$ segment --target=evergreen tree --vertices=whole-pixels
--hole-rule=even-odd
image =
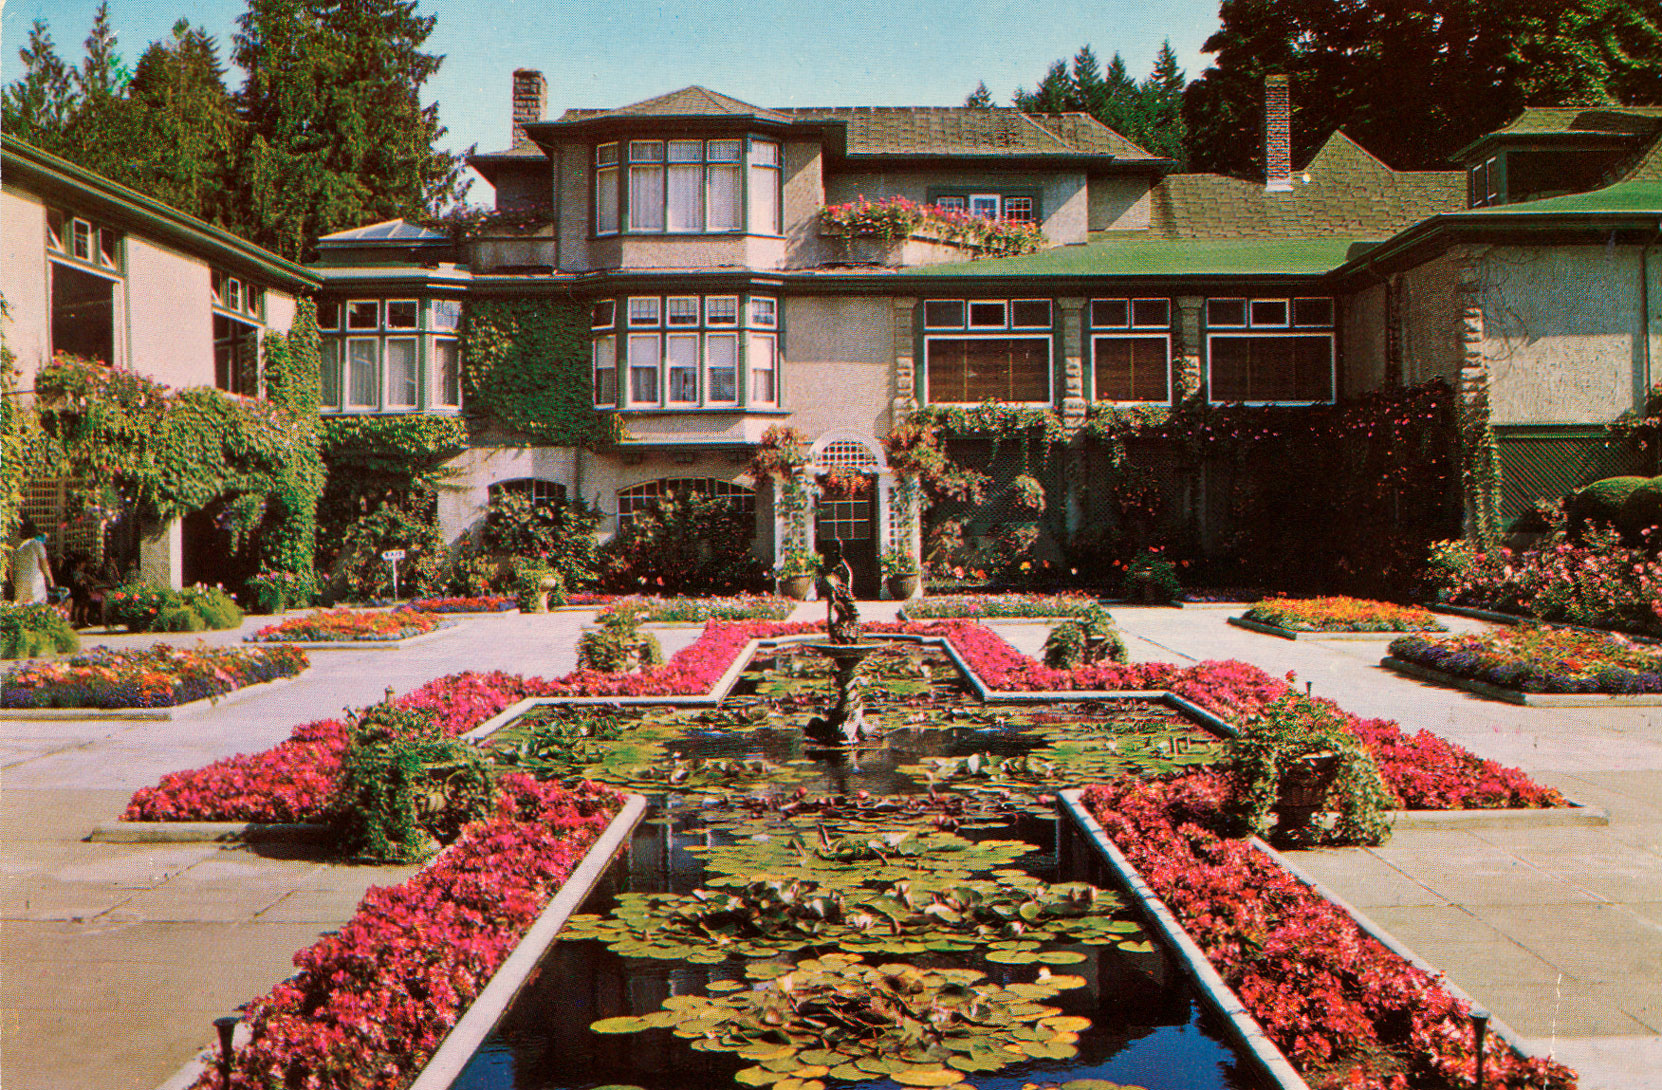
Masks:
[[[1057,60],[1049,69],[1034,91],[1017,90],[1014,103],[1023,112],[1053,114],[1079,110],[1080,106],[1077,92],[1065,61]]]
[[[26,45],[18,51],[25,67],[22,75],[0,93],[0,127],[12,135],[50,151],[61,149],[61,136],[78,105],[74,75],[57,53],[46,22],[37,18],[32,24]]]
[[[416,0],[250,0],[233,44],[233,58],[248,74],[239,99],[250,133],[244,165],[252,232],[258,242],[288,256],[300,257],[316,235],[377,220],[433,214],[462,194],[461,158],[435,148],[445,132],[435,106],[421,107],[419,89],[438,69],[443,58],[420,51],[436,20],[415,14]]]
[[[1078,109],[1099,117],[1110,99],[1110,87],[1104,82],[1099,63],[1088,43],[1075,55],[1071,78]]]
[[[1181,111],[1184,90],[1187,82],[1168,39],[1163,44],[1150,75],[1137,89],[1144,113],[1144,123],[1138,143],[1151,153],[1176,160],[1180,171],[1184,168],[1184,129]]]
[[[1088,43],[1074,56],[1071,71],[1065,61],[1055,61],[1035,90],[1017,90],[1013,105],[1029,113],[1085,112],[1152,153],[1182,161],[1183,127],[1180,106],[1186,81],[1168,41],[1162,49],[1150,76],[1140,83],[1131,77],[1122,55],[1116,51],[1105,72]]]
[[[993,106],[993,101],[989,90],[984,81],[980,81],[974,91],[965,99],[964,106],[968,108],[989,108]]]
[[[96,107],[119,95],[131,78],[117,50],[117,36],[110,21],[108,0],[102,0],[96,11],[92,28],[85,42],[86,54],[76,76],[81,96],[86,105]]]

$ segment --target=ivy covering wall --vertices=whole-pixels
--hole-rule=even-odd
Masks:
[[[597,412],[592,405],[592,365],[589,311],[585,305],[563,300],[500,298],[469,301],[462,336],[464,399],[469,415],[488,427],[492,425],[528,442],[559,446],[600,446],[618,438],[617,415]]]

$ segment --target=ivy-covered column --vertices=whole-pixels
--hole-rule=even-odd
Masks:
[[[1465,537],[1486,551],[1498,543],[1500,528],[1499,505],[1500,471],[1498,451],[1491,421],[1489,394],[1489,371],[1484,349],[1485,323],[1482,294],[1483,250],[1466,246],[1455,254],[1455,285],[1460,361],[1459,416]]]
[[[155,586],[179,589],[183,587],[183,524],[181,519],[172,518],[167,520],[148,521],[143,525],[139,542],[139,578],[141,582]]]
[[[892,419],[898,421],[906,419],[918,406],[916,372],[915,301],[909,298],[896,298],[894,302],[893,321],[893,339],[894,353]]]
[[[1083,311],[1087,304],[1083,298],[1058,299],[1063,365],[1063,385],[1060,413],[1064,435],[1072,439],[1078,436],[1086,421],[1088,406],[1084,369],[1088,354],[1083,331]],[[1063,452],[1065,487],[1061,512],[1064,534],[1071,538],[1078,530],[1083,518],[1081,489],[1087,478],[1082,446],[1076,441],[1070,441]]]

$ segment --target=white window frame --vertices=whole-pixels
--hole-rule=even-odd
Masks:
[[[754,329],[776,330],[778,326],[778,299],[772,296],[749,296],[746,311],[746,327]]]
[[[730,408],[739,405],[740,382],[743,377],[743,355],[740,350],[740,334],[738,330],[723,327],[715,331],[708,331],[704,334],[701,359],[703,371],[702,377],[704,406]],[[712,377],[715,372],[711,357],[711,345],[718,341],[732,344],[731,367],[734,396],[730,399],[716,399],[713,395],[715,385]]]
[[[922,405],[975,406],[981,402],[957,402],[937,401],[933,399],[928,388],[928,377],[929,343],[938,340],[1000,340],[1023,339],[1044,341],[1047,347],[1046,386],[1046,397],[1042,400],[1005,402],[1014,405],[1050,405],[1054,403],[1055,388],[1055,347],[1053,333],[1042,334],[1029,332],[988,331],[984,332],[942,333],[938,335],[926,335],[919,383],[923,392]]]
[[[1010,313],[1009,301],[1004,299],[979,299],[975,300],[966,300],[965,313],[966,329],[973,331],[1004,330],[1009,329]],[[1002,316],[998,325],[980,324],[974,321],[974,309],[979,306],[997,306]]]
[[[411,411],[419,407],[421,399],[421,347],[420,338],[416,336],[389,336],[384,338],[380,350],[380,356],[382,388],[381,395],[383,407],[390,410]],[[393,391],[395,376],[389,363],[390,347],[394,344],[409,344],[411,354],[408,376],[412,390],[408,401],[396,400]]]
[[[748,383],[746,390],[746,406],[776,407],[779,403],[780,383],[780,355],[777,334],[770,332],[751,331],[747,334],[743,362],[743,371]],[[755,346],[763,343],[770,344],[771,367],[764,369],[755,366]],[[768,374],[771,396],[761,399],[755,395],[755,381],[757,374]]]
[[[665,335],[662,350],[663,385],[662,392],[663,404],[683,408],[693,408],[702,404],[703,352],[702,337],[696,329],[683,332],[670,332]],[[692,376],[693,396],[689,399],[679,399],[674,396],[674,373],[690,371]],[[690,366],[677,368],[673,361],[671,351],[672,344],[692,343]]]
[[[968,199],[966,195],[942,195],[935,202],[935,207],[945,211],[968,213]]]
[[[463,310],[463,302],[459,299],[436,298],[431,301],[430,315],[431,327],[435,332],[453,332],[460,329]],[[449,307],[454,307],[454,321],[446,325],[441,319],[441,315],[447,313]]]
[[[347,395],[344,340],[340,337],[327,336],[320,338],[320,406],[325,409],[337,411],[344,407]],[[337,396],[332,400],[327,397],[327,384],[325,380],[331,368],[331,355],[333,359],[333,367],[335,371]]]
[[[376,410],[380,408],[379,398],[382,384],[381,377],[382,368],[381,337],[372,335],[343,337],[342,401],[344,409],[351,411]],[[353,343],[370,343],[374,349],[372,362],[373,378],[368,387],[375,392],[370,402],[360,402],[353,399],[352,347]]]
[[[923,329],[928,330],[960,330],[967,329],[968,315],[968,301],[961,299],[924,299],[921,304],[923,320]],[[929,318],[929,305],[933,304],[954,304],[958,307],[959,319],[955,324],[931,324]]]
[[[992,219],[1000,219],[1002,208],[1002,195],[995,193],[969,193],[967,210],[970,215],[981,216]]]
[[[1052,329],[1055,323],[1055,309],[1053,301],[1048,298],[1022,298],[1009,300],[1006,309],[1008,328],[1015,330],[1023,330]],[[1018,304],[1037,304],[1042,304],[1046,307],[1047,317],[1044,323],[1039,325],[1016,325],[1015,309]]]
[[[1136,330],[1130,327],[1111,327],[1111,332],[1093,331],[1090,336],[1091,346],[1090,370],[1093,400],[1098,403],[1135,406],[1170,404],[1172,395],[1173,339],[1168,326],[1166,332],[1160,332],[1152,327]],[[1099,341],[1112,340],[1144,340],[1157,338],[1164,340],[1166,349],[1165,387],[1163,395],[1159,399],[1139,400],[1127,400],[1101,398],[1097,383],[1096,345]]]
[[[1206,379],[1209,404],[1240,404],[1246,406],[1305,406],[1335,403],[1337,390],[1337,337],[1332,330],[1299,330],[1269,329],[1257,331],[1232,330],[1228,332],[1207,334]],[[1213,395],[1212,369],[1213,359],[1212,342],[1219,339],[1255,339],[1323,336],[1328,340],[1330,366],[1329,377],[1329,395],[1326,399],[1303,400],[1255,400],[1238,402],[1217,400]]]
[[[593,338],[591,349],[591,394],[595,408],[618,409],[619,389],[617,378],[618,370],[618,333],[609,332]],[[609,371],[612,377],[612,396],[610,401],[601,401],[598,393],[599,375]],[[602,367],[603,357],[606,363]]]
[[[666,328],[687,329],[698,329],[702,323],[702,312],[701,297],[696,295],[674,295],[666,297],[663,307],[663,322]],[[680,320],[672,313],[673,304],[691,302],[693,309],[690,321]]]
[[[626,405],[630,408],[657,408],[663,406],[664,390],[663,378],[664,350],[662,335],[656,331],[643,333],[628,333],[625,339],[628,383]],[[635,375],[636,371],[653,373],[653,384],[656,394],[655,398],[636,398]],[[649,342],[654,346],[655,363],[650,367],[636,365],[635,344],[645,344]]]
[[[596,300],[591,307],[591,330],[615,329],[617,325],[617,308],[615,299]],[[608,318],[604,323],[597,320],[597,312],[603,307],[608,308]]]
[[[459,409],[461,405],[461,389],[462,383],[460,342],[456,337],[433,337],[431,341],[429,388],[430,394],[428,401],[431,407],[447,409]],[[449,345],[454,353],[456,378],[455,385],[456,396],[454,401],[446,401],[444,374],[440,362],[441,354],[438,347],[442,345]]]
[[[347,301],[344,306],[342,315],[343,329],[350,333],[366,333],[374,330],[378,331],[381,327],[382,315],[381,301],[377,299],[356,299]],[[352,324],[352,308],[359,306],[374,306],[374,320],[373,324],[366,326]]]
[[[75,259],[90,264],[97,264],[92,254],[96,244],[95,228],[89,220],[76,217],[71,220],[69,255]]]
[[[1022,195],[1003,197],[1002,204],[1002,218],[1012,222],[1037,223],[1037,202],[1033,197]],[[1024,215],[1019,217],[1012,212],[1011,205],[1017,201],[1025,204]]]
[[[739,328],[740,301],[737,295],[704,296],[704,324],[705,328],[734,329]],[[724,317],[719,320],[712,315],[717,303],[731,303],[733,316],[729,319]]]
[[[620,233],[622,223],[622,206],[619,185],[623,172],[620,160],[621,148],[618,141],[596,144],[594,155],[594,223],[596,236],[613,235]],[[600,195],[610,189],[610,204],[611,223],[608,227],[602,219],[603,202]]]
[[[658,328],[662,325],[663,313],[662,298],[657,296],[644,297],[638,296],[629,296],[627,306],[627,326],[632,329],[643,328]],[[651,316],[636,317],[636,303],[651,304]]]

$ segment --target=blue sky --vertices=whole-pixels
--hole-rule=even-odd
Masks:
[[[419,10],[439,17],[426,48],[447,58],[426,92],[439,103],[451,150],[501,148],[508,141],[509,73],[516,67],[540,68],[549,79],[551,115],[568,106],[617,106],[695,83],[762,105],[957,105],[983,79],[1001,104],[1020,86],[1033,86],[1051,62],[1089,42],[1104,63],[1118,49],[1135,77],[1145,76],[1163,39],[1169,38],[1191,79],[1206,65],[1198,47],[1217,26],[1217,0],[1106,0],[1085,4],[1072,0],[967,0],[951,5],[910,0],[847,0],[828,2],[725,0],[673,3],[644,0],[423,0]],[[121,51],[131,64],[183,14],[218,37],[225,55],[243,0],[111,0]],[[22,68],[17,53],[34,18],[46,18],[61,55],[78,62],[97,0],[4,0],[0,13],[0,79],[10,83]]]

